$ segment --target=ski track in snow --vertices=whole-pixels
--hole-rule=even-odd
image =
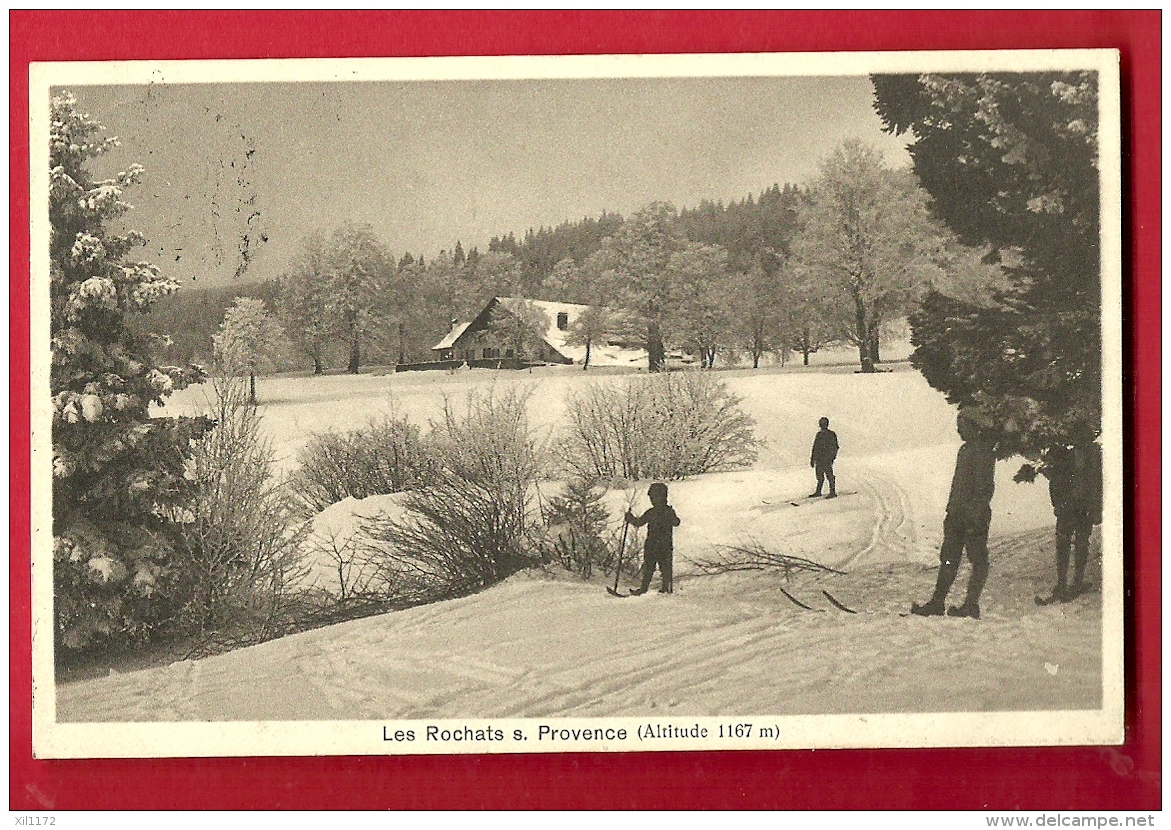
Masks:
[[[1036,608],[1032,598],[1052,584],[1052,517],[1044,487],[1012,485],[1010,463],[999,465],[990,548],[992,567],[979,621],[904,616],[912,599],[926,599],[934,582],[944,505],[955,452],[953,411],[914,374],[893,374],[863,378],[850,375],[730,375],[769,445],[756,468],[671,483],[671,499],[684,521],[676,535],[676,593],[620,599],[607,595],[602,574],[589,582],[561,573],[523,573],[479,594],[317,629],[218,656],[57,686],[57,708],[60,721],[340,720],[580,716],[729,715],[1075,709],[1101,705],[1101,602],[1095,593],[1063,605]],[[692,562],[729,554],[728,546],[750,543],[820,562],[848,573],[783,575],[765,571],[703,575]],[[838,465],[839,500],[800,500],[814,481],[805,463],[813,427],[794,437],[792,424],[813,424],[824,410],[847,441]],[[319,399],[298,399],[274,414],[279,425],[303,419],[317,429],[350,381],[328,378]],[[329,508],[339,523],[381,508],[374,499]],[[433,409],[437,387],[410,377],[394,381]],[[625,509],[628,493],[613,491],[606,502],[612,512]],[[905,434],[905,412],[916,412],[918,440]],[[817,610],[802,611],[782,596],[780,586]],[[858,613],[848,614],[831,606],[822,589]],[[357,408],[382,405],[381,399],[357,396]],[[560,397],[572,378],[567,374],[551,387]],[[952,592],[961,595],[968,576],[965,565]],[[292,447],[303,426],[281,438]],[[353,380],[378,389],[391,381]],[[645,509],[645,486],[634,494]]]
[[[855,568],[860,565],[869,564],[873,554],[880,550],[884,552],[884,559],[904,558],[908,551],[916,549],[917,541],[909,515],[910,510],[907,492],[895,481],[868,468],[862,468],[857,482],[860,489],[874,504],[873,528],[867,545],[834,565],[840,569]]]
[[[1087,708],[1098,705],[1100,668],[1094,643],[1100,642],[1100,605],[1092,594],[1066,606],[1034,607],[1031,591],[1045,569],[1023,577],[1005,567],[994,571],[988,592],[1014,599],[989,604],[983,621],[904,618],[910,581],[929,589],[934,570],[918,565],[890,564],[837,576],[792,579],[786,587],[825,613],[801,611],[777,595],[773,573],[687,578],[676,595],[615,599],[597,583],[521,575],[481,594],[310,632],[204,660],[64,686],[59,691],[59,709],[64,720],[333,720],[580,716],[772,714]],[[995,541],[992,561],[1008,565],[1033,556],[1048,534],[1036,532]],[[859,611],[854,616],[837,611],[819,595],[822,586]],[[1061,667],[1056,677],[1043,670],[1045,663]]]

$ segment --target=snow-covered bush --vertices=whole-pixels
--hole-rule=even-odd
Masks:
[[[567,407],[570,423],[564,442],[563,459],[575,474],[592,478],[671,479],[750,466],[760,443],[753,433],[754,422],[740,407],[740,398],[730,392],[724,383],[703,372],[692,371],[653,375],[632,380],[624,386],[593,384],[570,396]]]
[[[484,588],[537,561],[536,541],[538,537],[534,492],[540,469],[539,457],[528,427],[525,396],[512,392],[502,395],[472,393],[461,411],[447,401],[442,422],[434,423],[427,441],[434,466],[426,480],[408,494],[403,518],[373,520],[365,529],[399,598],[419,601],[461,595]]]
[[[272,473],[273,450],[262,434],[259,412],[250,403],[246,381],[241,378],[217,378],[214,383],[215,426],[195,448],[188,463],[187,476],[194,483],[195,497],[177,516],[183,529],[183,572],[187,599],[180,616],[183,631],[203,636],[215,634],[234,639],[262,639],[281,624],[293,583],[305,572],[301,547],[307,529],[296,521],[287,489]]]
[[[317,512],[348,497],[358,498],[400,492],[426,480],[427,472],[431,465],[417,426],[410,424],[405,417],[386,415],[380,420],[375,420],[361,428],[344,432],[332,432],[315,435],[300,453],[298,469],[289,483],[307,510]]]
[[[75,98],[65,94],[52,97],[49,160],[51,395],[54,408],[52,430],[55,642],[61,654],[94,645],[144,637],[170,621],[182,599],[182,579],[175,559],[179,530],[170,517],[190,498],[191,483],[184,478],[185,455],[210,424],[204,419],[150,418],[149,407],[180,387],[203,378],[200,371],[157,366],[148,349],[149,338],[136,334],[128,324],[130,316],[147,311],[154,302],[178,289],[178,283],[163,276],[153,264],[131,260],[130,253],[146,240],[134,231],[115,235],[106,228],[130,209],[121,195],[144,171],[136,164],[106,180],[94,181],[86,163],[116,145],[116,139],[101,136],[102,126],[78,110]]]

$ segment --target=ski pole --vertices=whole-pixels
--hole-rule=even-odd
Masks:
[[[625,516],[623,516],[623,528],[618,559],[616,569],[615,582],[614,587],[611,593],[617,594],[617,590],[620,576],[626,538],[629,525],[626,521]]]

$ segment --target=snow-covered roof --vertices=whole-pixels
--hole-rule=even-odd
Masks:
[[[486,325],[490,310],[499,306],[511,311],[523,305],[540,310],[547,317],[547,327],[543,338],[547,344],[568,359],[579,363],[584,361],[586,352],[585,345],[567,345],[566,341],[574,322],[591,306],[582,304],[535,300],[519,297],[493,297],[473,321],[456,325],[432,350],[452,349],[471,326],[478,324],[473,331],[482,330]],[[591,353],[591,363],[599,365],[627,365],[645,360],[645,351],[622,346],[613,346],[603,343],[594,343]],[[558,327],[558,317],[565,314],[566,325],[564,329]]]
[[[579,316],[588,309],[589,305],[544,301],[513,297],[496,297],[498,304],[511,311],[522,304],[539,310],[545,314],[548,324],[544,337],[547,343],[567,358],[577,361],[584,360],[585,346],[567,346],[565,342],[569,334],[568,330]],[[559,314],[565,314],[567,322],[566,330],[559,329],[557,323]]]
[[[547,317],[547,328],[543,337],[548,344],[569,359],[578,360],[584,359],[584,347],[568,347],[565,343],[569,331],[560,329],[557,324],[559,315],[566,314],[566,329],[571,327],[573,323],[589,306],[581,304],[552,302],[516,297],[494,297],[474,320],[456,325],[439,343],[432,347],[433,350],[440,350],[454,347],[462,335],[478,320],[485,317],[487,309],[499,306],[511,311],[523,305],[540,310]]]
[[[452,347],[457,340],[471,324],[471,321],[464,323],[456,324],[451,330],[439,343],[432,347],[432,350],[439,350]]]

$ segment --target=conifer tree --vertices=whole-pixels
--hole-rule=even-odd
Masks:
[[[55,632],[57,644],[75,650],[92,643],[145,635],[168,619],[183,601],[183,570],[176,555],[179,528],[172,518],[191,494],[183,469],[193,443],[211,424],[204,419],[150,417],[150,405],[162,403],[173,390],[203,378],[199,370],[157,366],[149,353],[149,340],[126,326],[127,316],[145,312],[154,302],[178,289],[177,281],[164,277],[155,265],[130,258],[133,248],[146,242],[138,232],[115,233],[109,227],[130,208],[122,193],[144,173],[136,164],[106,180],[94,180],[86,164],[118,143],[116,138],[102,136],[103,126],[79,110],[75,98],[67,93],[52,98],[50,137],[50,241],[51,361]]]
[[[560,527],[563,531],[557,535],[552,546],[553,551],[564,567],[588,579],[595,564],[606,565],[608,561],[606,540],[609,517],[603,499],[604,491],[595,486],[596,482],[584,475],[574,475],[567,481],[565,493],[551,498],[546,509],[546,522],[551,528]]]
[[[915,351],[911,359],[932,385],[1000,430],[1002,451],[1037,456],[1052,445],[1090,441],[1101,431],[1100,192],[1098,165],[1098,83],[1093,72],[875,76],[876,108],[891,133],[911,132],[916,139],[909,149],[917,176],[933,198],[932,208],[966,244],[991,246],[988,260],[1002,261],[1009,285],[985,301],[935,291],[912,318]]]

